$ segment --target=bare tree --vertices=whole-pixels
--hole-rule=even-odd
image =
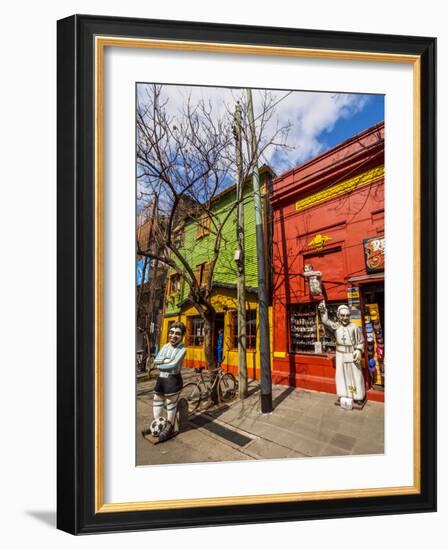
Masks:
[[[214,366],[213,339],[216,311],[211,301],[214,274],[222,246],[225,241],[224,229],[234,216],[238,202],[236,196],[225,209],[216,210],[216,199],[234,180],[236,172],[232,126],[234,105],[224,105],[217,113],[212,103],[201,100],[194,102],[191,96],[187,96],[179,113],[171,114],[163,85],[147,85],[138,97],[137,114],[137,173],[140,205],[157,205],[152,215],[151,240],[145,243],[137,238],[137,254],[161,262],[180,275],[188,286],[188,298],[204,322],[204,354],[209,368]],[[179,227],[184,220],[192,220],[206,233],[211,244],[209,248],[208,269],[204,280],[199,280],[190,261],[191,253],[177,237]],[[277,125],[273,128],[270,138],[266,137],[266,127],[271,123],[274,112],[274,100],[266,94],[257,123],[258,150],[261,155],[270,147],[285,146],[288,128]],[[243,179],[249,175],[258,160],[251,157],[250,148],[246,147],[243,163]],[[240,94],[244,121],[246,108],[243,94]],[[243,136],[247,136],[248,130],[244,127]]]
[[[136,302],[136,317],[138,329],[143,336],[148,357],[159,341],[160,319],[162,313],[166,282],[167,266],[148,255],[142,256],[137,255],[138,267]],[[153,235],[158,224],[157,213],[157,197],[152,202],[140,211],[137,220],[137,240],[143,250],[149,250],[153,241]]]

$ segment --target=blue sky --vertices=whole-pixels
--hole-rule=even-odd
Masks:
[[[379,95],[352,94],[333,92],[295,91],[269,90],[276,102],[275,113],[265,130],[267,135],[272,134],[278,125],[291,124],[288,141],[289,150],[268,149],[260,162],[270,164],[276,173],[280,174],[310,159],[378,122],[384,119],[384,96]],[[180,113],[187,97],[190,96],[193,102],[203,99],[211,104],[215,113],[220,116],[227,110],[232,113],[237,100],[246,93],[244,89],[236,89],[213,87],[165,85],[162,92],[168,101],[167,108],[170,115],[174,117]],[[263,90],[253,90],[255,119],[261,111],[263,96]],[[146,84],[138,84],[137,92],[139,101],[144,100]]]
[[[325,130],[319,134],[318,139],[322,142],[324,151],[336,145],[369,127],[383,120],[384,120],[384,95],[371,95],[369,96],[363,96],[367,98],[365,106],[358,112],[346,118],[339,118],[333,128],[329,131]]]
[[[273,135],[277,127],[287,124],[291,125],[288,138],[288,149],[277,150],[273,147],[267,149],[259,164],[268,163],[277,175],[313,158],[384,119],[384,96],[380,95],[351,94],[331,92],[297,91],[286,91],[272,90],[271,93],[276,103],[275,113],[265,129],[266,135]],[[168,113],[172,117],[179,116],[187,97],[191,97],[192,101],[203,99],[213,105],[213,112],[223,116],[224,111],[233,112],[237,99],[245,94],[245,90],[237,89],[168,85],[163,87]],[[263,91],[253,89],[254,112],[256,120],[261,110]],[[141,102],[145,96],[145,84],[139,84],[137,90],[138,98]],[[141,281],[142,261],[137,267],[137,281]],[[144,182],[138,181],[143,191]]]
[[[380,95],[351,94],[316,92],[294,92],[278,105],[278,116],[280,120],[288,120],[292,125],[289,137],[289,144],[293,147],[290,151],[281,150],[274,151],[268,160],[277,175],[313,158],[340,143],[384,119],[384,96]]]
[[[141,284],[143,274],[144,260],[145,259],[141,258],[136,260],[136,273],[137,285]],[[145,282],[148,282],[149,278],[149,270],[147,267],[145,278]]]

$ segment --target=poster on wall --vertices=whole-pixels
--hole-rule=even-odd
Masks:
[[[385,261],[385,240],[384,236],[382,237],[377,237],[366,239],[364,241],[364,249],[366,268],[369,273],[374,273],[384,271]]]

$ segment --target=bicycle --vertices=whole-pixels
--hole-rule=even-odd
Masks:
[[[147,368],[148,359],[149,359],[147,352],[145,349],[141,349],[136,351],[136,373],[138,374],[142,374],[146,372]]]
[[[196,381],[186,384],[181,391],[181,396],[187,400],[189,414],[194,413],[198,408],[201,402],[206,401],[208,402],[212,400],[212,396],[216,393],[219,402],[226,403],[234,399],[237,394],[238,384],[233,374],[225,371],[220,367],[208,372],[208,379],[205,379],[203,372],[206,367],[199,367],[194,369],[198,375]],[[208,403],[207,409],[210,405]]]
[[[136,351],[136,371],[137,375],[142,374],[147,374],[150,379],[154,372],[158,371],[158,367],[154,363],[154,355],[149,355],[145,349]]]

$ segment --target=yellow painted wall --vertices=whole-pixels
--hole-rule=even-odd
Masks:
[[[223,365],[224,369],[231,370],[235,375],[238,371],[238,353],[237,349],[232,349],[232,312],[237,310],[237,303],[236,294],[235,290],[220,289],[213,293],[211,301],[217,312],[218,313],[224,313],[224,356]],[[247,352],[247,366],[249,378],[259,377],[260,362],[259,345],[259,321],[258,300],[256,296],[249,293],[246,297],[246,309],[257,309],[257,328],[256,351],[252,352]],[[163,321],[160,346],[167,342],[168,326],[171,321],[182,321],[188,327],[188,322],[187,318],[198,316],[197,310],[193,307],[183,308],[180,314],[165,317]],[[185,362],[186,366],[205,366],[205,359],[203,347],[187,347],[186,359]],[[273,332],[272,327],[272,308],[269,308],[270,333],[271,349],[272,345]]]

